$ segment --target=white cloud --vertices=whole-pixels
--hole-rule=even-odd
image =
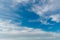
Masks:
[[[0,33],[14,33],[27,32],[35,32],[39,33],[40,29],[33,30],[35,29],[31,28],[25,27],[21,27],[17,25],[16,26],[17,22],[16,24],[10,23],[13,21],[9,20],[4,21],[6,20],[0,20]]]
[[[52,11],[55,10],[60,9],[60,5],[58,4],[60,4],[60,0],[53,0],[52,5],[51,11],[52,9]]]
[[[15,1],[20,3],[21,2],[28,2],[30,0],[17,0]]]
[[[43,3],[42,6],[40,6],[40,3],[36,4],[33,3],[37,0],[34,0],[32,1],[33,6],[31,7],[33,12],[35,12],[37,15],[39,15],[40,17],[44,17],[40,19],[40,22],[44,24],[50,24],[47,21],[50,18],[50,16],[45,16],[46,13],[44,12],[53,11],[57,9],[59,9],[60,6],[59,6],[60,1],[59,0],[50,0],[46,3],[46,0],[44,0],[42,1],[42,0],[39,0],[39,2],[42,2]],[[0,14],[0,17],[2,17],[2,18],[8,18],[7,16],[9,16],[9,18],[13,19],[12,17],[14,17],[13,15],[15,15],[15,17],[19,17],[20,18],[20,15],[16,14],[16,13],[12,13],[12,16],[11,13],[8,12],[13,12],[11,11],[11,7],[12,9],[16,10],[16,8],[15,7],[18,5],[18,3],[22,3],[22,4],[26,5],[27,3],[31,2],[30,0],[10,0],[10,1],[7,1],[7,4],[9,3],[10,4],[11,1],[11,5],[9,5],[9,7],[5,7],[6,5],[3,3],[2,2],[5,2],[4,0],[3,1],[1,0],[0,2],[1,2],[0,4],[2,5],[0,6],[0,10],[4,10],[5,12],[3,12],[4,13],[4,15],[3,14]],[[43,19],[45,19],[44,21]],[[16,19],[16,18],[13,18]],[[12,6],[10,7],[10,6]],[[6,10],[6,9],[8,9]],[[6,12],[6,14],[5,13]],[[58,21],[60,21],[58,20]],[[48,14],[48,13],[47,14]],[[52,14],[52,13],[51,13]],[[56,21],[56,20],[55,21]]]
[[[46,0],[44,0],[44,2],[43,1],[41,1],[43,4],[42,5],[41,4],[38,5],[38,4],[36,5],[36,4],[33,4],[33,6],[32,9],[34,12],[36,12],[38,15],[43,16],[45,14],[45,12],[49,11],[52,8],[52,4],[51,5],[52,1],[49,0],[49,1],[47,2],[47,4],[45,3],[46,2]],[[41,5],[41,6],[40,5]]]
[[[51,24],[47,22],[49,18],[49,16],[45,16],[46,13],[44,12],[50,11],[52,7],[52,4],[53,0],[52,1],[50,0],[49,1],[47,0],[47,4],[46,5],[46,0],[42,0],[44,1],[41,0],[42,3],[42,5],[40,4],[33,4],[32,9],[32,11],[36,13],[36,14],[40,16],[40,20],[39,18],[38,21],[41,20],[39,21],[43,24]],[[32,19],[31,21],[33,21]],[[40,5],[41,5],[41,6],[40,7]]]
[[[59,22],[60,22],[60,14],[57,14],[49,16],[52,18],[52,21]]]
[[[60,7],[59,5],[60,1],[58,0],[44,0],[40,2],[44,3],[40,6],[40,4],[33,4],[32,11],[36,13],[36,14],[40,16],[40,22],[43,24],[51,24],[47,22],[50,18],[50,16],[52,16],[52,20],[57,21],[55,22],[59,22],[60,21],[59,17],[53,18],[53,15],[58,14],[56,15],[60,15],[60,14],[54,13],[53,12],[55,12],[55,10],[59,9]],[[51,11],[49,12],[53,11],[52,13],[49,13],[51,14],[47,13],[49,11]],[[46,1],[47,3],[48,4],[45,3]],[[46,16],[45,17],[46,14],[48,15]],[[33,23],[33,20],[30,21],[32,21]],[[58,3],[58,1],[59,1],[59,2]],[[41,19],[41,17],[42,17],[42,18]],[[39,20],[38,19],[38,21],[39,21]],[[35,19],[34,22],[35,20],[36,21]]]
[[[13,5],[14,1],[12,0],[0,0],[0,19],[2,19],[7,20],[5,19],[10,20],[8,19],[14,20],[19,18],[23,18],[17,13],[15,13],[15,9],[17,8],[9,7]],[[11,14],[12,14],[12,15],[11,16]]]
[[[7,21],[1,20],[0,21],[0,40],[51,40],[49,39],[53,40],[56,39],[60,37],[59,33],[60,35],[60,33],[48,32],[44,31],[40,29],[37,29],[25,27],[19,26],[10,22],[13,22],[10,20],[5,20]]]
[[[15,25],[18,23],[14,24],[12,23],[12,20],[0,20],[0,40],[59,40],[60,39],[60,33],[54,33],[54,32],[47,32],[40,29],[34,29],[34,28],[22,27],[22,26]],[[47,12],[50,8],[48,5],[44,6],[43,8],[40,8],[40,6],[34,5],[34,9],[33,10],[34,10],[34,12],[37,11],[37,14],[40,15],[40,13],[43,13],[44,14],[44,12]],[[52,20],[54,19],[54,20],[56,20],[53,16],[50,17],[53,18]],[[20,0],[17,0],[17,2],[21,2],[22,0],[21,1]],[[7,14],[7,15],[11,15],[11,14]],[[25,0],[23,0],[24,2]],[[55,17],[58,18],[58,17]],[[17,15],[17,16],[19,16]],[[15,3],[15,2],[14,2]],[[15,4],[14,4],[15,5]],[[36,8],[36,9],[35,8]],[[41,10],[41,11],[40,11]],[[16,15],[16,14],[15,15]],[[42,14],[41,14],[42,15]],[[5,16],[4,17],[5,17]],[[41,21],[42,22],[42,21]]]

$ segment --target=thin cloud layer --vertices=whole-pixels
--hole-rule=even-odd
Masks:
[[[42,1],[42,0],[36,1],[36,0],[30,1],[30,0],[11,0],[6,2],[4,2],[4,0],[3,1],[2,0],[0,1],[1,3],[0,4],[1,4],[0,8],[2,12],[4,10],[5,12],[2,13],[1,16],[2,18],[6,17],[7,18],[7,16],[9,16],[9,19],[13,19],[13,17],[20,17],[20,15],[17,14],[17,13],[14,13],[14,10],[16,10],[18,8],[16,7],[18,4],[21,3],[21,5],[28,6],[27,4],[29,4],[30,5],[31,4],[31,9],[25,9],[30,11],[30,10],[36,13],[36,14],[40,16],[39,20],[40,19],[40,21],[42,24],[50,24],[47,22],[51,18],[50,16],[55,15],[56,13],[54,13],[55,11],[58,10],[60,6],[58,5],[60,1],[59,0],[50,0],[48,1],[48,0],[44,0]],[[50,11],[51,13],[46,13]],[[58,12],[57,15],[60,15]],[[13,14],[11,15],[11,13]],[[6,15],[5,17],[4,15]],[[14,18],[15,20],[16,18]],[[56,20],[55,22],[57,22]],[[10,2],[12,2],[10,3]],[[37,3],[37,2],[39,2]],[[6,10],[6,9],[8,9]],[[5,14],[5,13],[7,13]],[[13,16],[13,15],[15,15]],[[59,2],[58,1],[59,1]],[[13,10],[12,9],[13,9]],[[12,11],[11,10],[12,10]],[[9,12],[10,12],[10,13]],[[3,15],[3,16],[2,15]],[[47,15],[47,16],[46,16]],[[53,19],[53,18],[52,18]],[[41,21],[42,21],[42,22]],[[60,21],[59,22],[60,22]]]
[[[48,12],[48,11],[55,11],[57,9],[57,7],[59,7],[59,6],[56,6],[58,4],[58,2],[56,2],[56,0],[55,1],[54,0],[50,0],[48,1],[48,0],[44,0],[42,1],[42,0],[36,1],[36,0],[30,1],[30,0],[10,0],[8,1],[8,0],[0,0],[0,4],[2,5],[0,6],[0,40],[59,40],[60,39],[60,33],[55,33],[55,32],[47,32],[41,29],[37,29],[37,28],[30,28],[26,26],[21,26],[22,22],[16,23],[15,22],[13,23],[14,20],[16,20],[18,17],[20,21],[21,16],[19,14],[15,13],[15,10],[18,8],[15,9],[15,7],[20,3],[22,3],[24,6],[29,6],[27,5],[28,3],[32,3],[31,9],[28,10],[31,11],[35,12],[36,14],[39,15],[39,17],[41,17],[41,19],[39,18],[38,20],[31,20],[32,23],[33,21],[36,22],[36,21],[40,21],[42,24],[49,24],[47,21],[51,18],[53,19],[51,21],[60,22],[60,17],[59,17],[60,14],[58,13],[58,14],[55,14],[55,13],[52,14],[52,13],[49,15],[48,16],[45,15],[47,11]],[[56,5],[54,5],[54,2],[56,2]],[[17,25],[17,24],[20,24],[20,25]],[[37,4],[37,2],[39,3]],[[54,6],[56,6],[55,8]],[[43,4],[43,5],[40,5]],[[47,14],[49,14],[47,13]],[[54,8],[53,7],[54,7]],[[53,9],[52,9],[53,8]]]
[[[0,40],[46,40],[51,39],[52,40],[56,39],[60,37],[59,33],[47,32],[44,31],[40,29],[29,28],[16,25],[17,24],[12,24],[10,20],[4,21],[0,20]]]
[[[58,3],[58,0],[48,0],[50,1],[45,0],[40,2],[42,3],[42,5],[38,3],[40,3],[39,1],[37,4],[33,4],[32,8],[32,12],[33,11],[38,15],[40,16],[40,23],[42,19],[43,23],[42,21],[42,24],[46,23],[44,24],[50,24],[47,22],[50,18],[50,16],[55,15],[60,15],[60,14],[55,12],[58,10],[59,10],[60,6],[58,5],[60,1]],[[59,19],[58,19],[55,20],[53,21],[57,22],[57,20],[58,20],[59,23],[60,21]],[[52,19],[54,19],[53,17]],[[49,13],[48,14],[48,12],[49,12]],[[42,17],[42,18],[41,19],[41,17]],[[32,21],[33,21],[33,20],[32,19]],[[38,19],[38,21],[39,21],[39,20]],[[43,22],[43,20],[44,20],[44,21]]]

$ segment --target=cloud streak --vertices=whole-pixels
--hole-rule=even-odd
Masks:
[[[15,24],[15,23],[12,23],[13,21],[14,20],[18,18],[20,18],[20,15],[18,15],[18,14],[13,12],[13,10],[12,9],[14,9],[15,6],[18,5],[15,3],[28,2],[28,0],[13,0],[13,1],[12,0],[10,1],[7,0],[7,4],[4,2],[4,0],[2,1],[2,0],[0,0],[1,3],[0,4],[3,4],[0,6],[0,11],[1,13],[0,13],[0,16],[1,18],[0,18],[0,40],[59,40],[60,39],[60,33],[54,33],[54,32],[47,32],[41,29],[34,29],[34,28],[30,28],[26,26],[22,26],[21,25],[19,26],[17,25],[18,23]],[[51,7],[53,7],[50,5],[50,2],[52,2],[52,1],[49,1],[49,3],[48,4],[45,4],[46,3],[46,1],[42,1],[43,2],[43,5],[42,6],[40,6],[36,4],[36,5],[33,3],[32,11],[39,15],[39,16],[41,16],[42,18],[41,20],[36,20],[41,22],[45,24],[47,24],[47,21],[46,20],[48,20],[49,18],[52,18],[52,21],[57,21],[57,22],[60,22],[60,17],[59,16],[60,14],[59,15],[50,15],[50,16],[45,16],[45,12],[46,12],[48,11],[51,10]],[[12,4],[10,4],[11,1],[12,1]],[[39,3],[39,4],[41,4]],[[11,9],[11,8],[13,8]],[[8,18],[6,19],[6,18]],[[14,19],[12,20],[12,19]],[[30,1],[31,2],[31,1]],[[35,2],[35,1],[34,1]],[[5,4],[4,3],[5,3]],[[9,4],[8,4],[9,3]],[[10,4],[10,5],[9,5]],[[54,8],[55,9],[55,8]],[[4,18],[5,18],[5,19]]]
[[[46,40],[51,39],[52,40],[56,39],[60,37],[59,33],[49,32],[44,31],[40,29],[37,29],[25,27],[19,26],[15,24],[11,23],[11,21],[7,20],[8,21],[4,21],[0,20],[0,39],[3,40]]]
[[[44,24],[49,24],[51,23],[47,22],[51,17],[51,16],[55,15],[60,15],[59,13],[56,13],[56,12],[60,7],[59,5],[58,5],[60,1],[58,3],[58,0],[48,0],[50,1],[46,0],[42,0],[44,1],[38,0],[41,1],[37,3],[38,4],[33,4],[32,9],[32,11],[36,13],[36,14],[40,16],[40,18],[39,18],[41,23]],[[59,19],[54,20],[56,23],[57,21],[60,22],[60,20]],[[40,2],[42,3],[42,4],[41,6]],[[54,19],[53,16],[52,19]],[[55,16],[57,17],[59,16]],[[32,19],[31,21],[33,21]],[[41,21],[42,19],[42,23]],[[38,21],[39,21],[39,20],[38,19]],[[52,21],[52,20],[51,19],[51,21]],[[36,22],[36,21],[35,20],[35,22]]]

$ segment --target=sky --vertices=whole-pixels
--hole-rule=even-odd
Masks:
[[[60,0],[0,0],[0,40],[59,40],[60,38],[60,6],[59,3],[60,5]]]

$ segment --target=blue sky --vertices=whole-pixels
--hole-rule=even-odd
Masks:
[[[60,0],[0,0],[0,33],[1,37],[0,35],[0,40],[59,40],[60,38],[60,4],[59,6]]]

